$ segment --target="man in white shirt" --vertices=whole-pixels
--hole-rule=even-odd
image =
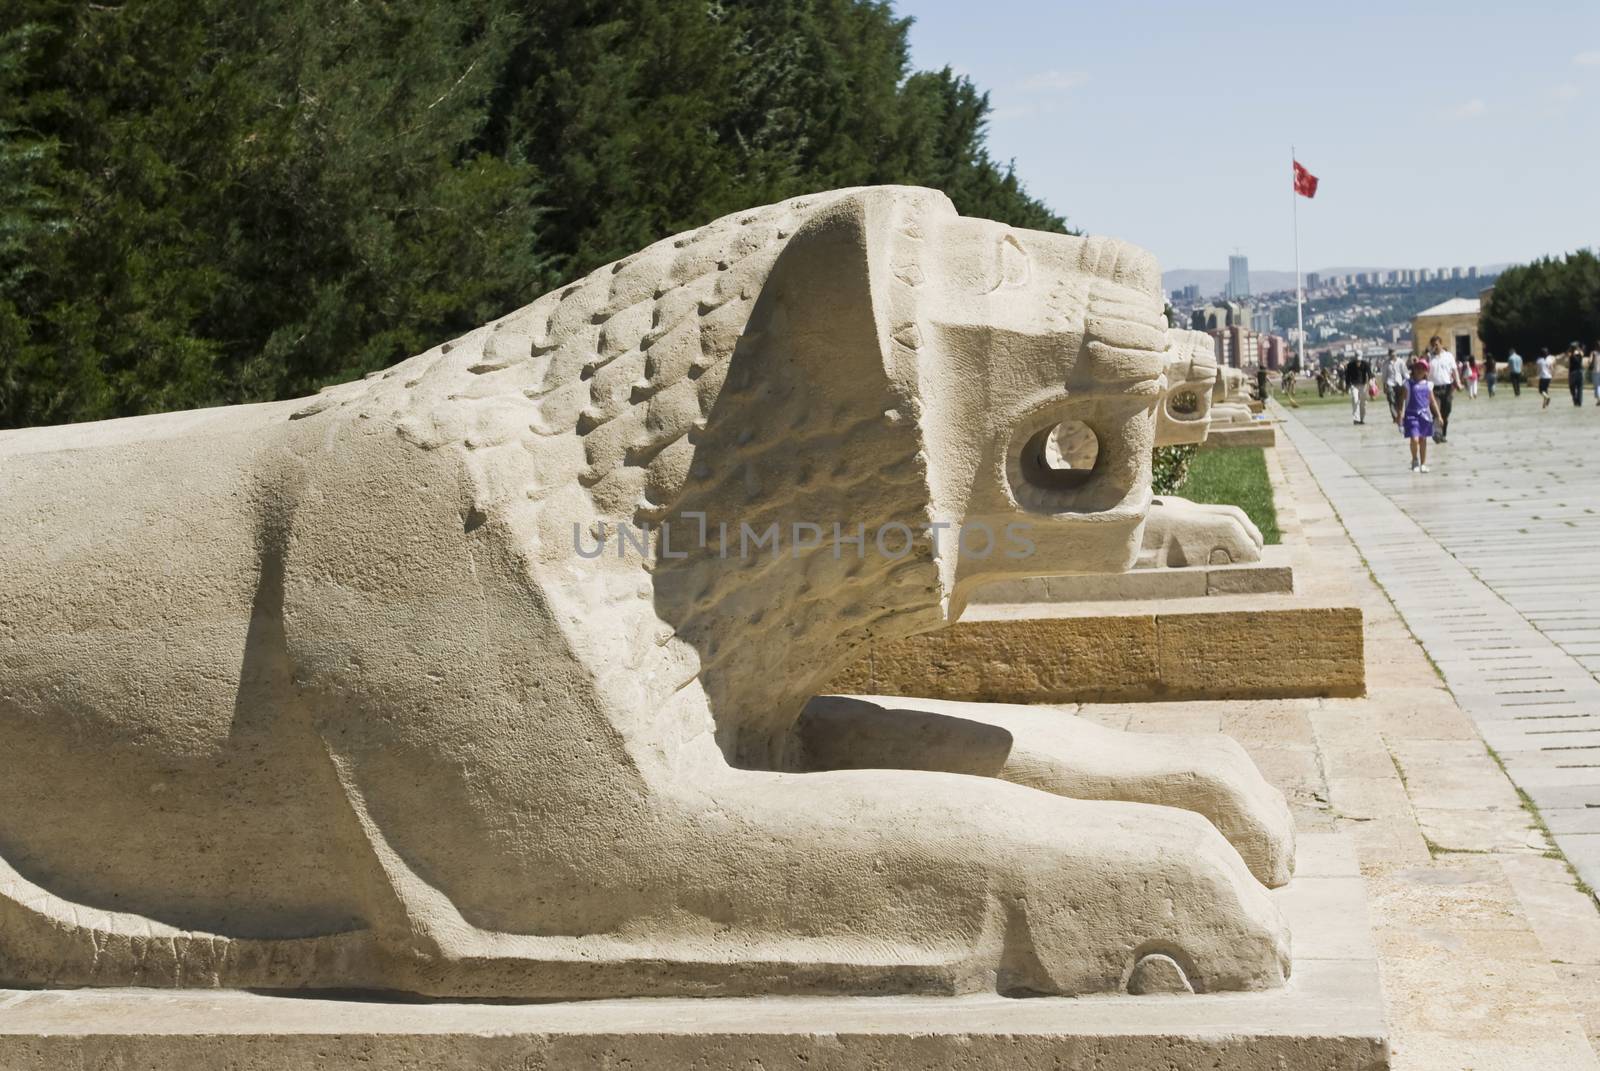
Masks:
[[[1409,369],[1407,359],[1397,354],[1391,347],[1384,366],[1384,386],[1390,409],[1392,419],[1398,420],[1405,404]]]
[[[1441,338],[1436,335],[1430,339],[1428,351],[1429,377],[1434,394],[1438,401],[1441,418],[1433,436],[1436,443],[1446,442],[1454,390],[1462,385],[1454,353],[1443,348]]]

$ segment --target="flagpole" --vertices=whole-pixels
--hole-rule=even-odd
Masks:
[[[1307,373],[1305,362],[1305,335],[1303,317],[1303,289],[1298,244],[1298,207],[1299,193],[1294,180],[1295,174],[1293,165],[1298,162],[1295,148],[1291,146],[1292,167],[1291,172],[1291,191],[1293,220],[1296,285],[1298,341],[1298,373],[1302,375]]]

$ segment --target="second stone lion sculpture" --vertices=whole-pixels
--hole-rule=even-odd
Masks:
[[[521,998],[759,993],[1219,991],[1279,986],[1289,970],[1288,933],[1263,884],[1287,880],[1293,841],[1286,808],[1235,746],[1111,733],[1030,710],[963,705],[908,711],[876,700],[800,718],[808,697],[866,641],[938,627],[958,614],[971,587],[995,575],[1127,569],[1149,504],[1149,449],[1168,340],[1152,258],[1117,241],[1028,232],[958,215],[941,193],[875,187],[806,197],[735,215],[642,250],[467,336],[313,399],[0,434],[0,983],[379,988],[452,996]],[[1055,468],[1043,447],[1062,422],[1077,421],[1098,440],[1092,468]],[[1034,554],[982,553],[966,534],[1012,527]],[[766,536],[777,525],[784,545],[730,553],[728,531]]]

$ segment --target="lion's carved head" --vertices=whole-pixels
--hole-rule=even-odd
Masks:
[[[1205,440],[1209,427],[1213,392],[1219,371],[1214,356],[1214,343],[1208,333],[1174,329],[1165,373],[1166,389],[1157,412],[1156,446],[1197,444]]]
[[[415,362],[450,385],[426,393],[440,404],[408,418],[419,436],[466,438],[483,514],[506,509],[527,516],[528,553],[574,622],[608,620],[612,642],[627,649],[628,687],[704,688],[720,732],[790,722],[808,695],[872,639],[930,629],[958,615],[971,589],[998,576],[1123,570],[1133,563],[1150,497],[1150,457],[1169,346],[1157,265],[1149,255],[1116,240],[1027,231],[958,215],[944,194],[920,188],[874,187],[815,195],[737,214],[649,247]],[[1048,449],[1052,429],[1065,423],[1082,429],[1090,460],[1070,466]],[[579,559],[574,544],[616,537],[622,528],[647,550]],[[778,552],[764,537],[777,526]]]

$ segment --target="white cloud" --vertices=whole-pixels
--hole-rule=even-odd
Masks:
[[[1600,66],[1600,49],[1593,49],[1576,54],[1573,59],[1574,64],[1582,66]]]
[[[1552,88],[1550,92],[1551,97],[1560,101],[1570,101],[1578,98],[1580,94],[1579,86],[1571,84],[1564,84]]]
[[[1488,110],[1484,101],[1480,98],[1474,98],[1447,112],[1449,117],[1456,120],[1469,120],[1481,117],[1486,114]]]
[[[1019,84],[1018,88],[1025,92],[1065,92],[1082,85],[1089,80],[1086,72],[1051,70],[1028,77]]]

